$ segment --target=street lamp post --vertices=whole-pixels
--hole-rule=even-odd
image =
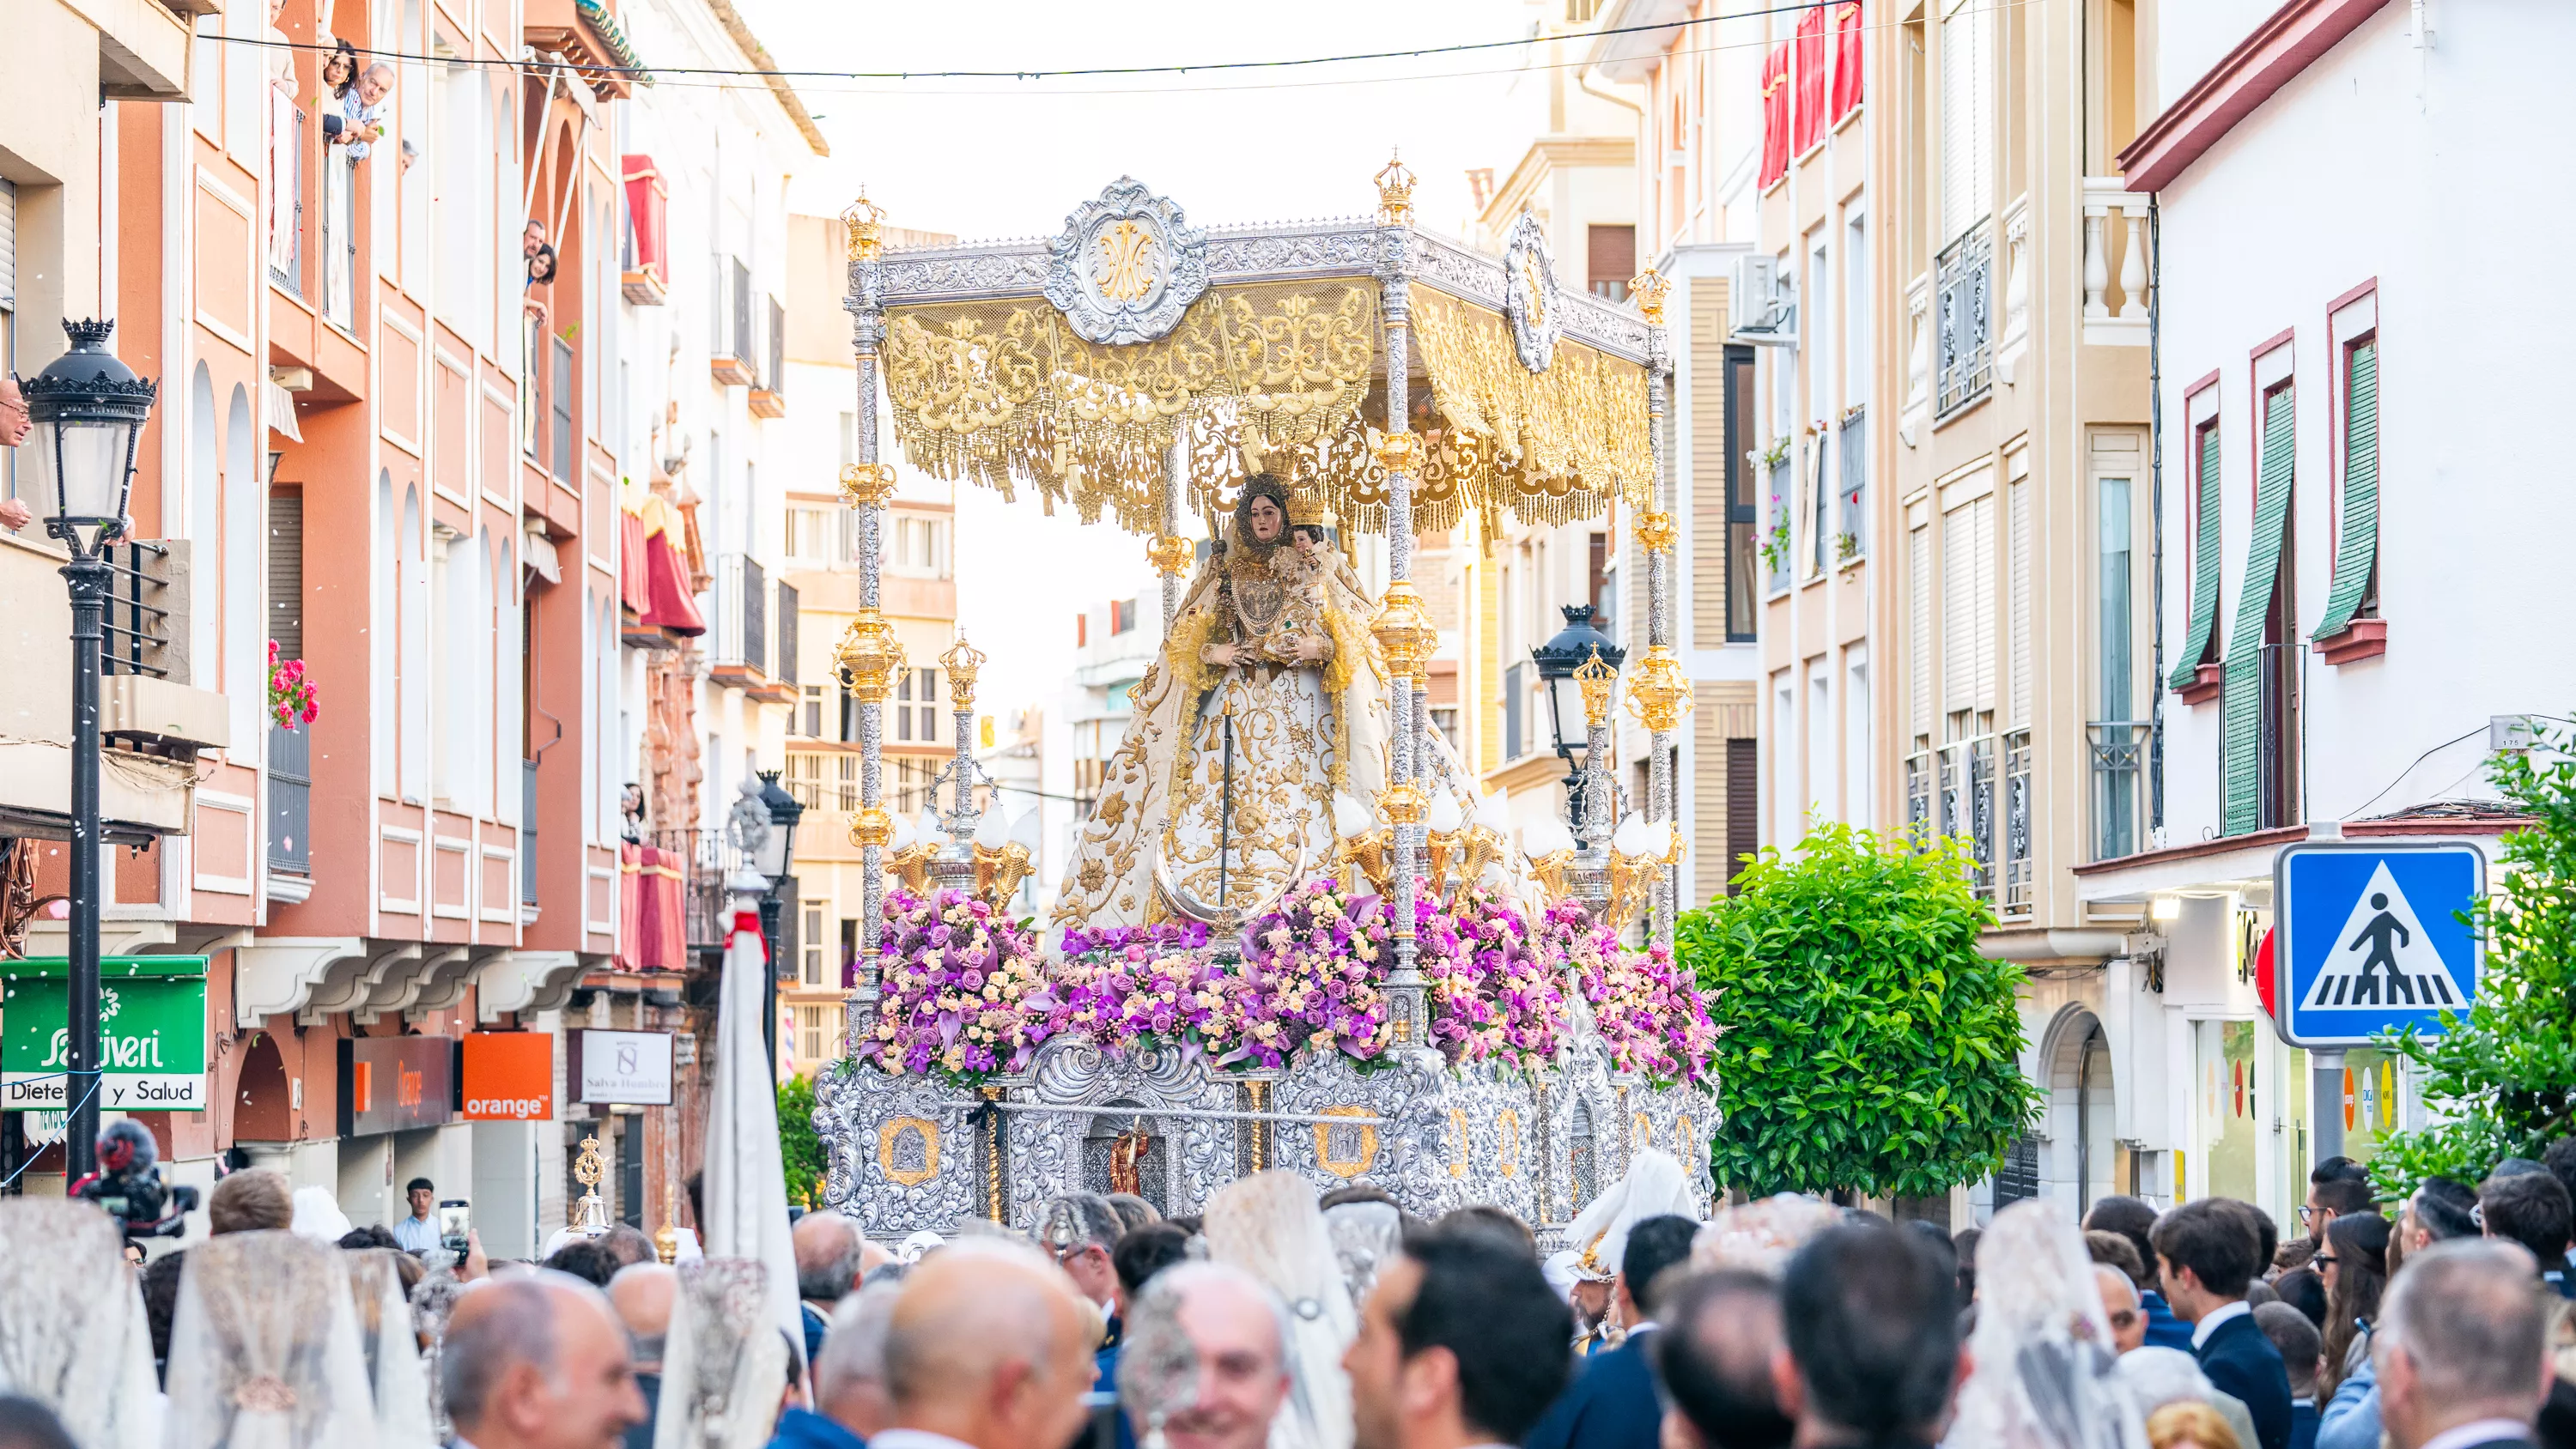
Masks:
[[[33,429],[24,452],[34,498],[45,506],[47,534],[62,541],[70,557],[63,569],[73,610],[74,737],[69,806],[72,824],[67,1021],[67,1181],[75,1182],[95,1171],[100,1057],[101,764],[100,659],[105,607],[112,581],[104,551],[124,532],[137,440],[155,399],[156,385],[140,379],[106,350],[113,322],[66,320],[71,349],[22,386]]]
[[[1586,846],[1595,844],[1585,830],[1593,812],[1585,794],[1605,765],[1606,715],[1596,719],[1597,710],[1587,710],[1584,683],[1577,674],[1596,655],[1614,674],[1624,662],[1626,652],[1597,626],[1597,609],[1589,604],[1561,606],[1566,625],[1558,634],[1530,651],[1547,691],[1556,752],[1570,769],[1564,783],[1567,792],[1569,825]],[[1615,816],[1615,801],[1605,801],[1602,815]],[[1582,759],[1577,759],[1575,739],[1582,740]]]
[[[784,896],[794,875],[793,839],[803,811],[802,805],[781,785],[778,771],[761,771],[759,801],[766,810],[770,828],[757,868],[769,883],[760,905],[761,926],[771,961],[766,982],[764,1035],[767,1042],[773,1078],[777,1062],[777,983],[780,969],[794,969],[794,963],[779,961]]]

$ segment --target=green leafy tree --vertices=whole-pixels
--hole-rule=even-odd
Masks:
[[[816,1102],[813,1080],[797,1075],[777,1088],[777,1107],[786,1192],[790,1202],[814,1211],[824,1205],[822,1196],[828,1165],[826,1146],[811,1122]]]
[[[1793,858],[1767,848],[1737,877],[1738,892],[1680,917],[1678,956],[1714,994],[1720,1122],[1712,1146],[1712,1170],[1719,1183],[1753,1192],[1850,1190],[1875,1195],[1929,1196],[1990,1175],[2036,1111],[2040,1094],[2018,1071],[2024,1036],[2015,1003],[2021,968],[1979,956],[1976,939],[1992,917],[1969,888],[1966,844],[1945,839],[1918,853],[1899,840],[1837,824],[1818,824]]]
[[[2505,1156],[2539,1157],[2547,1142],[2576,1131],[2576,757],[2576,740],[2562,733],[2543,740],[2541,750],[2500,756],[2489,773],[2501,796],[2535,822],[2502,838],[2499,862],[2501,896],[2476,902],[2465,919],[2486,946],[2477,998],[2464,1017],[2447,1009],[2440,1014],[2443,1035],[2385,1034],[2378,1044],[2402,1057],[2421,1081],[2421,1100],[2438,1121],[2385,1138],[2372,1163],[2374,1178],[2390,1197],[2404,1195],[2429,1174],[2475,1183]]]

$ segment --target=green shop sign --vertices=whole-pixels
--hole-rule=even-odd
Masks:
[[[100,1008],[103,1067],[98,1106],[111,1111],[204,1110],[207,1105],[206,957],[200,956],[131,956],[102,958]],[[66,1111],[76,1102],[68,1075],[68,962],[62,957],[0,962],[0,1110]]]

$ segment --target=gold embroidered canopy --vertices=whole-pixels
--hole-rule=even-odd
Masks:
[[[1188,500],[1210,518],[1225,510],[1247,466],[1276,472],[1319,497],[1347,528],[1384,529],[1387,474],[1376,457],[1385,419],[1384,228],[1357,222],[1262,232],[1192,233],[1161,199],[1112,187],[1054,243],[888,252],[884,258],[882,367],[897,440],[910,463],[939,478],[976,481],[1012,498],[1023,483],[1090,523],[1106,516],[1134,534],[1158,533],[1161,486],[1174,453]],[[1652,491],[1643,320],[1583,293],[1557,293],[1542,256],[1505,263],[1408,230],[1404,234],[1412,363],[1429,387],[1409,389],[1422,452],[1412,497],[1416,529],[1449,529],[1470,509],[1547,524],[1598,516],[1613,495],[1644,511]]]

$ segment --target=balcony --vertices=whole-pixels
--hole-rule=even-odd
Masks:
[[[785,330],[783,309],[775,299],[769,299],[766,320],[764,357],[766,369],[759,380],[752,384],[748,396],[748,408],[753,415],[765,418],[782,418],[787,410],[784,395],[783,347]]]
[[[1904,762],[1908,834],[1920,847],[1936,836],[1961,838],[1968,844],[1971,862],[1968,881],[1975,896],[2007,919],[2029,915],[2035,906],[2036,882],[2033,849],[2032,749],[2027,729],[1954,741],[1935,750],[1917,751]]]
[[[2094,860],[2112,860],[2139,852],[2143,847],[2145,765],[2151,727],[2146,721],[2094,721],[2087,726],[2091,770],[2094,831]]]
[[[522,39],[541,53],[558,53],[603,100],[628,97],[639,74],[637,55],[616,19],[602,0],[526,0],[522,12]]]
[[[2120,177],[2086,177],[2083,183],[2085,220],[2083,283],[2084,341],[2090,345],[2148,346],[2147,281],[2149,274],[2148,195],[2128,190]]]
[[[114,545],[108,554],[114,580],[102,654],[100,713],[108,766],[101,773],[102,813],[110,837],[130,839],[189,831],[200,751],[229,745],[229,712],[223,694],[197,686],[187,647],[191,634],[189,544],[145,541]],[[68,835],[73,709],[69,598],[60,575],[60,551],[19,535],[0,538],[0,668],[12,684],[0,693],[0,833],[62,839]]]
[[[725,386],[752,386],[759,381],[752,325],[750,274],[748,268],[739,260],[719,253],[712,260],[710,367],[712,381]]]
[[[304,225],[306,180],[304,161],[307,116],[290,98],[272,89],[267,92],[271,113],[274,178],[267,231],[267,267],[270,281],[296,297],[303,296],[302,236]]]
[[[796,697],[792,666],[783,670],[773,666],[771,650],[772,582],[759,562],[741,554],[727,554],[715,560],[715,576],[709,592],[713,606],[709,639],[712,662],[710,677],[720,686],[741,689],[762,702],[786,702]],[[780,610],[795,608],[796,592],[789,586],[777,601]],[[793,640],[793,625],[786,625],[779,635],[782,641]]]
[[[1865,414],[1856,406],[1841,420],[1836,447],[1839,455],[1839,515],[1835,551],[1836,563],[1850,562],[1865,556],[1867,544],[1867,517],[1864,495],[1867,467]]]
[[[1943,421],[1986,397],[1993,386],[1991,292],[1993,263],[1991,226],[1982,220],[1942,252],[1936,262],[1934,335],[1935,353],[1934,422]]]
[[[683,911],[683,938],[691,951],[721,951],[725,944],[731,920],[725,882],[738,860],[718,829],[645,831],[638,842],[661,853],[663,863],[679,870]]]

